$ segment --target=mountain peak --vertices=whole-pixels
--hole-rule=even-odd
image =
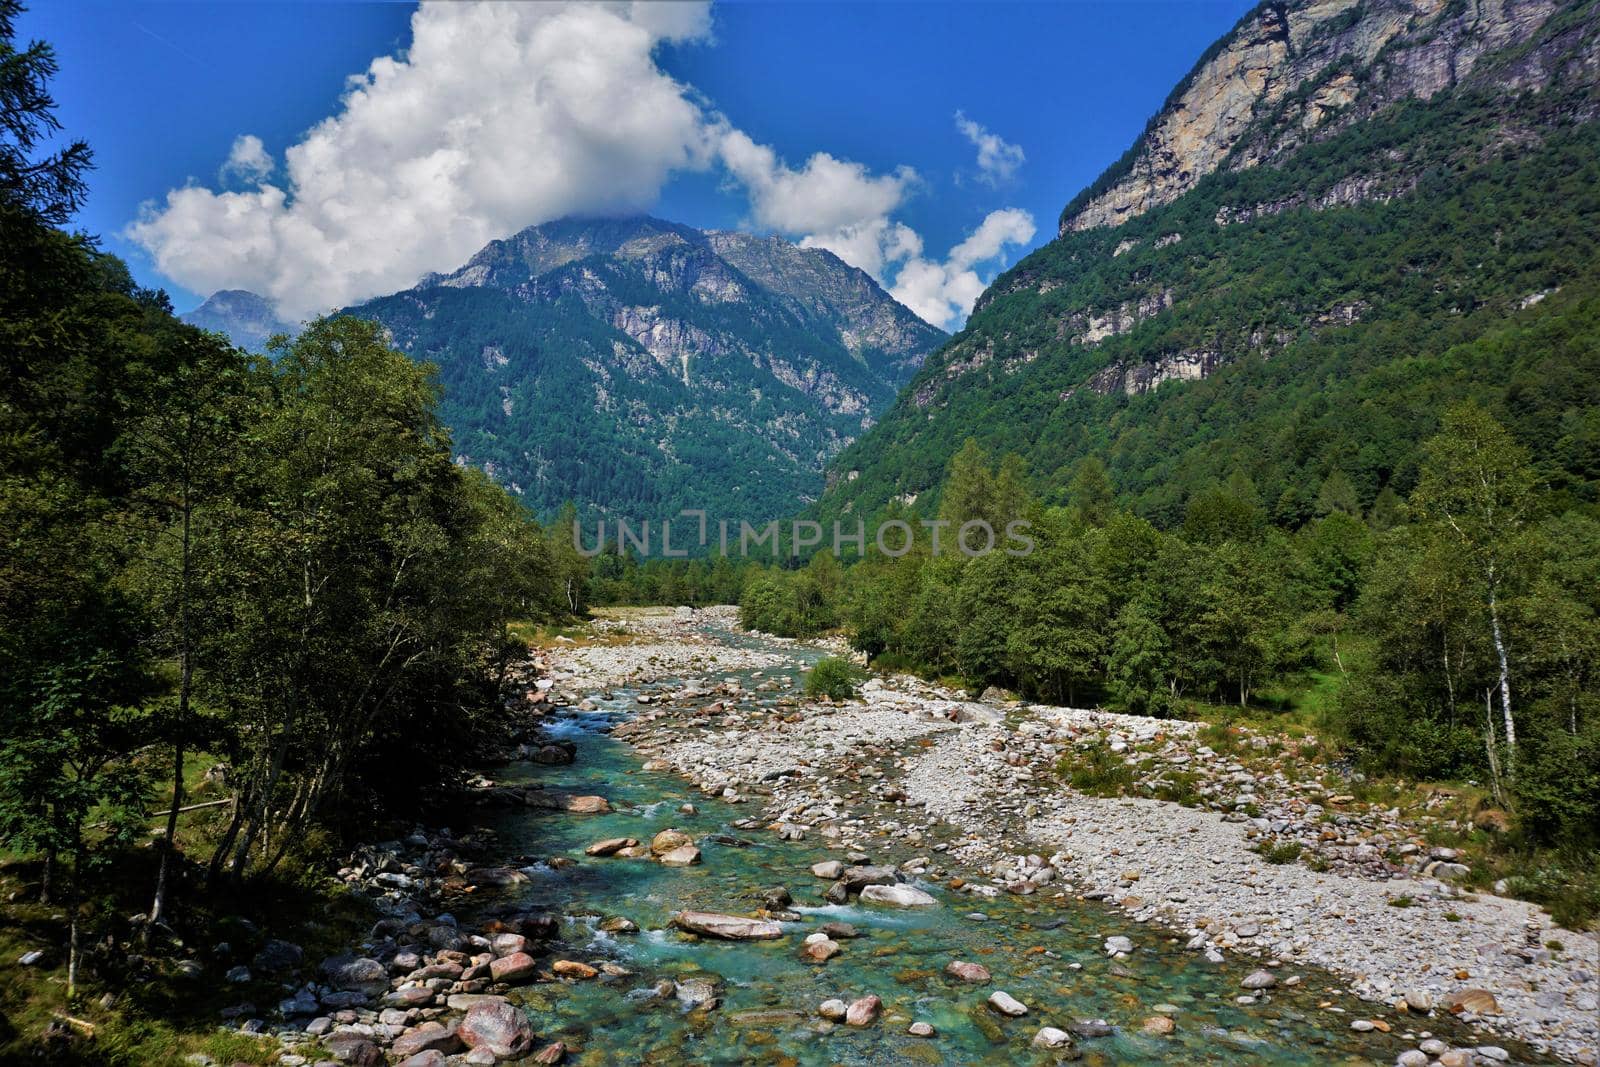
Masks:
[[[1212,45],[1174,90],[1129,151],[1067,206],[1060,221],[1061,234],[1119,224],[1175,199],[1217,170],[1242,171],[1282,159],[1308,144],[1323,141],[1405,98],[1426,101],[1447,90],[1477,89],[1509,96],[1538,89],[1561,75],[1560,62],[1543,62],[1539,55],[1510,59],[1506,50],[1532,40],[1561,6],[1556,0],[1506,0],[1500,3],[1453,4],[1430,0],[1266,0],[1242,18],[1231,32]]]
[[[224,334],[238,347],[254,351],[259,351],[273,334],[294,332],[294,325],[280,318],[271,302],[256,293],[241,289],[224,289],[214,293],[193,310],[180,316],[180,320],[200,328]]]

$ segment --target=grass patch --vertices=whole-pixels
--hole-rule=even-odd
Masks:
[[[1408,908],[1414,906],[1415,902],[1413,898],[1407,895],[1401,895],[1388,898],[1387,903],[1389,906],[1399,908]]]
[[[1086,795],[1107,797],[1124,795],[1134,784],[1137,770],[1126,762],[1120,754],[1111,752],[1108,746],[1098,743],[1082,748],[1075,749],[1058,761],[1057,772],[1075,791]]]
[[[1300,842],[1292,840],[1281,840],[1268,843],[1263,843],[1257,850],[1266,862],[1277,865],[1283,865],[1292,863],[1298,859],[1302,853],[1303,847]]]

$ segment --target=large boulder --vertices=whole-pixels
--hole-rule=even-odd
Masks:
[[[369,997],[379,996],[389,990],[389,977],[387,969],[383,964],[374,959],[346,954],[325,959],[320,968],[328,983],[339,990],[359,993]]]
[[[937,900],[926,892],[909,885],[899,884],[895,885],[869,885],[863,888],[860,894],[860,901],[908,908],[937,906]]]
[[[506,982],[515,982],[530,978],[537,971],[537,962],[528,953],[519,951],[490,961],[490,974],[495,981]]]
[[[569,813],[586,814],[603,814],[608,813],[612,810],[606,798],[596,795],[567,796],[564,801],[564,810]]]
[[[322,1046],[327,1055],[337,1062],[355,1067],[381,1067],[386,1061],[382,1050],[365,1035],[355,1031],[343,1031],[322,1038]]]
[[[528,1054],[536,1038],[531,1021],[523,1010],[504,1001],[485,1001],[473,1005],[460,1022],[457,1032],[462,1041],[471,1049],[487,1049],[499,1060],[522,1058]]]
[[[693,839],[687,834],[674,828],[668,828],[657,833],[651,840],[650,849],[652,855],[660,857],[686,846],[693,846]]]
[[[695,846],[690,843],[660,855],[659,862],[665,866],[684,867],[699,864],[701,860],[701,851]]]
[[[402,1034],[394,1040],[390,1050],[393,1055],[403,1059],[428,1051],[449,1054],[459,1051],[463,1044],[455,1031],[439,1023],[430,1021]]]
[[[692,911],[683,911],[673,915],[672,924],[679,929],[703,936],[727,940],[772,940],[784,936],[780,923],[720,913]]]

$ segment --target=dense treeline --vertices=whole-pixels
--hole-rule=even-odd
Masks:
[[[165,294],[136,287],[124,266],[85,237],[60,231],[82,198],[89,150],[78,142],[52,155],[40,147],[56,132],[47,82],[55,67],[48,47],[13,48],[14,2],[0,4],[0,530],[0,846],[39,859],[42,895],[68,903],[76,949],[81,900],[152,825],[152,812],[170,809],[161,841],[173,842],[191,754],[223,761],[233,806],[203,856],[164,847],[153,893],[152,924],[168,920],[183,889],[239,883],[271,871],[308,838],[308,828],[377,813],[454,773],[450,753],[466,753],[502,712],[498,685],[513,649],[506,622],[582,611],[588,568],[566,540],[547,536],[498,486],[453,462],[430,371],[387,347],[377,326],[344,317],[310,323],[293,343],[280,338],[266,360],[175,320]]]
[[[1016,481],[969,440],[947,471],[939,518],[958,524],[978,517],[1000,527],[1016,514],[1029,517],[1037,547],[1029,554],[871,556],[844,570],[828,555],[799,570],[753,572],[742,593],[745,624],[796,636],[839,625],[878,662],[960,679],[974,691],[1000,685],[1042,700],[1161,716],[1209,713],[1208,703],[1271,708],[1317,675],[1333,676],[1318,725],[1344,741],[1372,770],[1423,779],[1475,778],[1515,814],[1526,843],[1593,848],[1600,819],[1600,594],[1600,520],[1539,480],[1526,451],[1486,412],[1471,404],[1452,409],[1422,453],[1416,491],[1364,510],[1352,481],[1336,468],[1309,503],[1315,517],[1292,532],[1275,525],[1251,480],[1242,474],[1191,493],[1180,525],[1165,531],[1117,505],[1103,466],[1088,459],[1067,488],[1070,505],[1046,507],[1029,500]]]

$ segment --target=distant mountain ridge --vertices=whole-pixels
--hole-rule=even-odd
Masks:
[[[402,351],[438,364],[445,395],[441,407],[460,461],[479,465],[542,513],[573,500],[583,508],[633,518],[669,517],[684,506],[752,520],[783,516],[820,494],[825,462],[868,427],[946,335],[889,297],[869,276],[827,252],[775,238],[693,228],[645,216],[625,218],[557,220],[490,243],[456,271],[424,277],[416,287],[346,310],[382,322]]]

